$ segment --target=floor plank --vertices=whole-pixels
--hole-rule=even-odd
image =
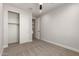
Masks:
[[[3,56],[79,56],[79,53],[66,49],[55,45],[41,40],[33,40],[33,42],[22,44],[16,44],[18,43],[9,45],[9,47],[4,49],[3,54]]]

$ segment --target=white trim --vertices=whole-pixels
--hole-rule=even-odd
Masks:
[[[5,48],[2,48],[0,54],[1,57],[4,49]]]
[[[74,48],[69,46],[58,43],[46,40],[42,40],[52,44],[54,44],[58,46],[60,46],[67,49],[77,52],[79,52],[79,49]]]
[[[3,48],[7,48],[8,46],[9,45],[4,45]]]

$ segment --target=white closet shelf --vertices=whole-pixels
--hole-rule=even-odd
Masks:
[[[19,23],[7,23],[10,24],[19,25]]]

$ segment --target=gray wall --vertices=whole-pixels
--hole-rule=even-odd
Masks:
[[[70,47],[74,49],[79,51],[79,4],[62,4],[62,5],[51,10],[52,11],[46,14],[41,17],[41,40],[43,40],[47,41],[52,42],[63,45],[67,47]]]
[[[3,31],[2,32],[3,28],[2,30],[3,26],[3,23],[2,19],[3,15],[2,13],[3,9],[3,6],[0,2],[0,54],[1,56],[3,45],[3,35],[2,37],[3,33],[2,35]]]

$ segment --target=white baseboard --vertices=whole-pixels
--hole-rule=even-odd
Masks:
[[[74,48],[64,45],[59,43],[53,42],[46,40],[42,40],[48,42],[49,43],[57,45],[70,50],[77,52],[79,52],[79,49]]]
[[[2,56],[3,50],[5,48],[2,48],[0,54],[0,56]]]

